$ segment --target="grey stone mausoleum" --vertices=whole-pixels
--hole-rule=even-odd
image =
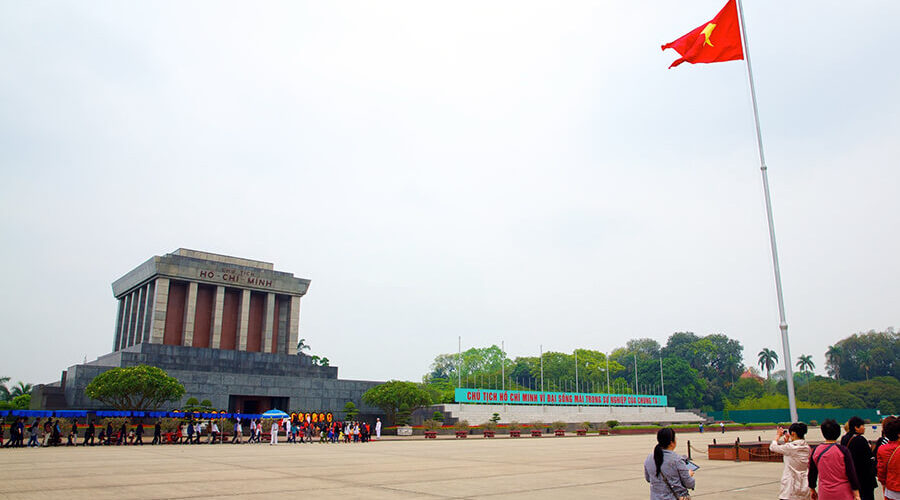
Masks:
[[[185,398],[209,399],[215,407],[241,413],[260,413],[273,408],[289,411],[330,411],[340,416],[346,402],[351,401],[366,415],[381,414],[380,410],[362,405],[361,394],[381,382],[342,380],[337,378],[338,367],[314,365],[308,355],[296,353],[299,328],[300,302],[311,282],[276,269],[270,263],[185,249],[179,249],[166,255],[153,257],[115,281],[111,286],[118,305],[111,353],[87,363],[72,366],[65,370],[59,382],[36,386],[31,407],[45,409],[103,409],[101,405],[85,396],[84,389],[95,376],[114,367],[127,367],[145,364],[160,367],[181,381],[186,390]],[[176,409],[183,401],[172,405]]]

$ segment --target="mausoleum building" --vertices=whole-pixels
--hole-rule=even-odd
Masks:
[[[180,248],[171,253],[152,257],[112,283],[112,290],[118,304],[113,337],[112,352],[93,361],[72,366],[63,372],[60,382],[35,386],[31,407],[45,409],[102,409],[102,405],[86,397],[83,390],[95,376],[114,367],[125,367],[147,364],[160,367],[181,381],[186,390],[184,398],[209,399],[216,408],[238,413],[260,413],[273,408],[289,411],[330,411],[339,416],[346,402],[351,401],[367,415],[381,414],[380,410],[362,405],[361,394],[381,382],[337,379],[338,367],[313,365],[310,356],[297,353],[301,299],[309,289],[310,281],[276,269],[272,263]],[[322,338],[322,345],[340,345]],[[172,408],[179,408],[183,402],[172,404]]]

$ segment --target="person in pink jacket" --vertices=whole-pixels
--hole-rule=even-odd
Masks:
[[[810,495],[808,479],[810,448],[804,439],[807,432],[807,426],[803,423],[794,423],[787,429],[778,426],[776,438],[770,443],[769,450],[784,456],[784,468],[781,480],[781,487],[778,498],[782,500],[807,500]]]
[[[884,498],[894,500],[900,499],[900,452],[900,423],[900,419],[895,419],[885,422],[884,433],[889,442],[878,447],[877,454],[877,477],[884,489]]]

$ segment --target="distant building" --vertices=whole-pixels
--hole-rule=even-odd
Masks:
[[[754,373],[749,369],[748,369],[743,373],[741,374],[739,378],[742,379],[754,379],[760,381],[764,381],[766,380],[762,377]]]
[[[338,380],[336,367],[313,366],[309,356],[297,352],[301,298],[307,293],[311,281],[275,269],[271,263],[179,248],[172,253],[151,258],[114,282],[112,288],[118,305],[111,353],[87,363],[73,366],[64,371],[60,382],[36,386],[31,407],[49,409],[102,409],[100,404],[85,397],[84,388],[95,376],[111,368],[147,364],[160,367],[183,383],[186,390],[185,398],[209,399],[215,407],[233,412],[260,413],[270,409],[341,412],[346,402],[352,401],[366,413],[377,414],[380,410],[366,407],[361,401],[362,393],[381,382]]]

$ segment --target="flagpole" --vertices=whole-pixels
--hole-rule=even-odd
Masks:
[[[766,205],[767,217],[775,279],[780,321],[779,326],[781,335],[791,421],[798,422],[798,416],[795,396],[794,385],[788,336],[788,327],[785,316],[782,287],[770,193],[759,118],[757,100],[751,62],[749,45],[741,0],[737,0],[738,13],[744,52],[744,58],[746,62],[755,123],[759,158]]]

